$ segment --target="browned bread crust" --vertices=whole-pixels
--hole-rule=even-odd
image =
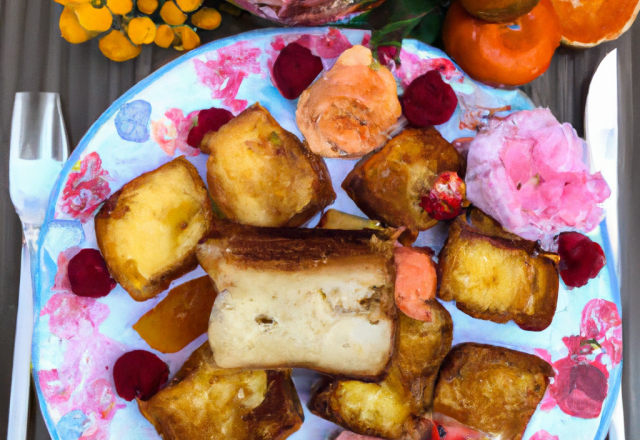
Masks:
[[[302,225],[335,200],[336,196],[326,164],[322,158],[314,154],[293,134],[282,128],[269,112],[257,102],[207,138],[203,150],[210,155],[207,164],[207,179],[212,197],[219,208],[228,218],[239,223],[268,227],[296,227]]]
[[[523,329],[533,331],[542,331],[550,325],[555,314],[559,285],[556,255],[542,252],[535,242],[516,238],[504,230],[492,229],[496,226],[491,223],[481,223],[479,218],[472,217],[472,222],[479,227],[471,226],[462,216],[456,219],[450,228],[449,235],[439,256],[438,272],[439,286],[438,297],[445,301],[455,300],[457,308],[475,318],[501,323],[505,323],[512,320]]]
[[[391,258],[392,246],[389,240],[392,230],[344,230],[313,228],[265,228],[242,225],[224,220],[216,220],[212,230],[205,241],[212,240],[220,244],[219,246],[229,250],[226,257],[230,261],[238,262],[254,268],[267,268],[288,271],[296,271],[320,266],[336,259],[385,253]]]
[[[209,338],[217,364],[225,368],[273,369],[298,367],[369,380],[378,380],[385,374],[393,349],[395,323],[393,241],[388,239],[386,231],[361,230],[357,231],[312,229],[247,227],[227,222],[217,222],[215,231],[197,247],[198,260],[214,281],[221,292],[214,305],[209,325]]]
[[[172,281],[195,269],[198,265],[195,250],[198,240],[211,229],[213,217],[209,195],[205,184],[192,164],[183,157],[179,157],[155,170],[143,174],[126,184],[106,201],[94,219],[97,242],[112,277],[137,301],[144,301],[153,297],[167,289]],[[121,250],[121,237],[113,235],[113,229],[120,220],[128,220],[138,214],[143,215],[150,209],[138,199],[147,184],[156,176],[175,172],[178,168],[187,172],[189,177],[183,190],[185,201],[188,193],[190,199],[189,203],[195,210],[193,215],[176,225],[171,224],[174,237],[178,237],[192,228],[203,231],[187,241],[187,250],[163,268],[161,272],[148,278],[141,275],[136,268],[139,263]],[[181,200],[166,200],[160,203],[173,204],[178,217],[184,214],[177,211],[187,211],[180,204]],[[132,240],[136,239],[137,231],[133,230],[127,234]],[[140,237],[141,242],[137,245],[141,248],[150,244]],[[134,226],[141,229],[149,228],[149,225],[139,223]],[[162,221],[175,222],[167,212],[168,217]],[[164,194],[156,194],[152,197],[161,198]]]
[[[465,168],[464,159],[452,145],[443,138],[434,127],[424,129],[412,128],[405,130],[393,139],[378,152],[360,161],[342,183],[342,187],[361,210],[369,217],[394,227],[406,227],[413,231],[420,231],[428,229],[436,225],[438,221],[433,219],[420,207],[421,197],[429,192],[437,176],[444,171],[455,171],[463,178]]]
[[[453,418],[463,424],[489,435],[506,440],[520,440],[529,421],[543,397],[549,382],[549,378],[554,376],[553,368],[542,359],[536,356],[505,348],[474,343],[463,343],[454,347],[447,356],[442,364],[435,392],[434,412]]]
[[[432,318],[430,322],[417,321],[399,312],[394,351],[389,372],[385,379],[376,383],[368,383],[340,378],[326,378],[317,384],[312,391],[308,406],[312,413],[335,423],[355,433],[394,440],[421,438],[421,425],[417,420],[431,409],[435,384],[440,365],[451,347],[453,332],[453,323],[447,310],[435,300],[431,300]]]
[[[153,425],[164,440],[206,439],[235,440],[283,440],[299,429],[304,419],[303,411],[291,377],[291,370],[273,371],[258,371],[222,370],[215,365],[210,347],[206,342],[191,355],[169,385],[147,401],[137,401],[141,413]]]

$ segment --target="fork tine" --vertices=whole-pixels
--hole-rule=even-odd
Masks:
[[[56,161],[63,162],[67,160],[69,151],[66,131],[62,115],[59,95],[55,93],[39,93],[21,92],[16,93],[12,123],[12,135],[11,148],[19,150],[13,154],[21,159],[32,160],[43,158],[50,158]]]

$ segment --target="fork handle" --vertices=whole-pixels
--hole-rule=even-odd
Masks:
[[[31,350],[33,330],[33,288],[30,264],[30,253],[25,242],[22,253],[22,261],[20,277],[20,284],[14,350],[9,417],[7,438],[11,440],[25,440],[27,435],[27,428],[29,405],[31,362]]]

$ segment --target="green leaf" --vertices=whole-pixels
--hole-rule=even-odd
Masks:
[[[444,21],[444,15],[437,11],[433,11],[433,12],[426,14],[420,22],[411,32],[410,37],[431,45],[435,43],[438,37]]]
[[[443,20],[442,9],[449,0],[387,0],[381,5],[355,17],[346,23],[336,25],[340,27],[368,29],[372,31],[371,47],[375,54],[377,47],[389,45],[400,47],[404,38],[412,37],[431,45],[438,39]]]

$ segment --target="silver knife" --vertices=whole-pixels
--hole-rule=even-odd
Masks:
[[[37,241],[40,229],[43,224],[51,190],[69,154],[68,142],[61,111],[59,95],[55,93],[27,93],[16,93],[12,121],[9,168],[10,196],[23,227],[23,245],[12,375],[9,418],[7,438],[11,440],[22,440],[26,439],[29,401],[31,350],[34,319],[33,300],[34,284],[33,267],[30,263],[35,261],[37,250]]]
[[[601,62],[592,78],[587,99],[585,113],[585,131],[587,143],[589,147],[589,163],[591,172],[600,171],[611,189],[611,195],[603,204],[606,214],[605,220],[613,255],[614,262],[607,262],[614,265],[616,276],[620,277],[619,264],[620,257],[618,209],[618,68],[617,49],[613,49]],[[609,429],[609,440],[625,440],[622,394],[619,393]]]

